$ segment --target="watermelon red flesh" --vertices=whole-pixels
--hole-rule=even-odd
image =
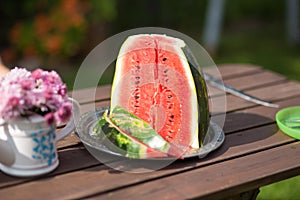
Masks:
[[[180,102],[176,95],[169,89],[161,84],[160,83],[156,89],[155,84],[149,83],[139,87],[138,92],[134,91],[133,96],[131,96],[129,100],[130,104],[128,106],[129,111],[137,115],[143,116],[144,120],[152,126],[162,137],[168,141],[173,141],[172,138],[174,134],[180,130],[181,118],[182,114],[181,109]],[[157,89],[159,95],[153,96],[148,94],[154,94]],[[138,107],[135,105],[142,105]]]
[[[157,35],[138,35],[129,37],[122,47],[118,58],[114,80],[112,94],[112,108],[118,105],[120,105],[150,124],[162,137],[168,141],[187,146],[190,145],[195,148],[199,148],[198,137],[198,132],[197,99],[194,82],[186,59],[181,49],[184,45],[182,41],[169,37]]]
[[[116,106],[111,113],[108,120],[115,125],[118,129],[118,130],[123,132],[131,136],[152,149],[157,151],[162,152],[171,156],[178,158],[182,157],[186,152],[190,150],[189,146],[176,145],[169,143],[165,140],[147,123],[131,113],[126,110],[120,106]]]

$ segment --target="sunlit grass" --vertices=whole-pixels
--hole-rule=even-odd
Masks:
[[[214,59],[217,64],[226,63],[249,63],[259,65],[265,68],[283,75],[289,78],[289,79],[300,80],[300,46],[295,44],[289,44],[286,39],[285,32],[283,26],[283,22],[274,23],[269,25],[264,23],[262,24],[258,24],[255,28],[251,29],[242,28],[237,31],[228,31],[224,30],[221,40],[220,46]]]
[[[299,199],[300,183],[300,176],[299,176],[292,178],[279,182],[260,188],[260,192],[257,198],[257,200],[283,200],[281,199],[288,200],[294,200]]]

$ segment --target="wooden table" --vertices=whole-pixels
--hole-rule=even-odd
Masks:
[[[282,133],[278,128],[274,120],[276,112],[282,108],[300,104],[300,82],[288,80],[280,75],[255,66],[247,65],[225,65],[219,68],[225,82],[254,96],[279,104],[281,108],[270,108],[254,104],[228,94],[227,99],[227,114],[224,129],[226,136],[225,141],[221,147],[203,159],[196,158],[177,161],[167,167],[160,170],[148,173],[127,173],[114,170],[101,163],[89,154],[75,134],[70,135],[58,143],[60,163],[59,167],[51,173],[41,177],[27,179],[11,177],[0,172],[0,199],[67,199],[92,197],[102,199],[185,199],[189,198],[214,199],[251,194],[246,192],[274,182],[295,176],[300,174],[300,142]],[[110,85],[97,88],[96,107],[109,106]],[[79,100],[83,114],[90,109],[91,100],[85,96],[89,89],[74,91],[81,96]]]

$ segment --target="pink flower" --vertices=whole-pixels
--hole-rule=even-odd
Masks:
[[[53,91],[49,88],[45,88],[44,92],[43,90],[43,95],[47,101],[48,100],[51,99],[53,96]]]
[[[69,101],[67,95],[67,90],[66,86],[62,81],[59,75],[54,71],[49,72],[41,69],[35,69],[32,73],[23,68],[18,68],[16,67],[3,77],[0,80],[0,91],[1,95],[0,106],[0,117],[6,121],[14,120],[16,117],[32,115],[34,113],[41,114],[49,124],[60,124],[67,121],[71,117],[72,105]]]
[[[65,84],[63,85],[61,85],[58,91],[58,95],[59,94],[62,96],[66,96],[67,92],[67,88]]]
[[[71,116],[72,112],[72,105],[70,104],[66,104],[64,105],[60,108],[59,109],[55,114],[55,117],[58,124],[61,124],[69,120]]]
[[[18,106],[19,105],[19,101],[20,101],[18,97],[13,96],[13,98],[12,96],[9,100],[9,105],[14,108]]]
[[[30,90],[34,88],[35,86],[35,82],[33,80],[25,79],[21,81],[20,82],[21,88],[24,90]]]
[[[53,113],[48,113],[45,115],[45,119],[47,123],[47,124],[52,125],[55,123],[55,118]]]
[[[41,79],[44,71],[41,69],[37,69],[33,71],[31,75],[33,79],[34,78],[35,80],[40,79]]]
[[[2,106],[1,114],[3,119],[5,120],[9,120],[10,118],[14,118],[20,115],[19,114],[18,110],[19,111],[18,107],[20,104],[20,99],[17,97],[9,97],[11,98],[7,99],[3,107]]]

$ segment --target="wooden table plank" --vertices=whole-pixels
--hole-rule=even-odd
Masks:
[[[300,95],[300,83],[291,81],[288,82],[286,82],[279,84],[268,86],[262,88],[258,88],[246,91],[249,93],[249,94],[261,99],[271,102],[275,102],[286,99],[292,98]],[[259,105],[229,94],[229,95],[226,96],[227,106],[227,112],[232,112],[238,110],[245,109],[251,107],[259,106]],[[224,96],[219,96],[214,98],[212,103],[214,104],[215,108],[215,112],[223,111]]]
[[[278,108],[273,108],[261,106],[258,106],[233,112],[226,115],[225,123],[223,128],[226,134],[252,128],[254,127],[261,126],[275,122],[275,116],[278,111],[283,108],[289,106],[295,106],[299,105],[300,100],[300,96],[299,96],[288,99],[276,102],[281,106]],[[216,119],[218,118],[217,116]]]
[[[49,189],[44,191],[42,189],[48,185],[54,185],[65,190],[69,190],[68,188],[64,188],[64,184],[68,182],[70,189],[77,188],[78,192],[71,197],[74,198],[80,198],[86,196],[92,195],[96,193],[103,192],[117,188],[121,188],[131,184],[148,181],[160,177],[169,176],[172,174],[205,166],[238,157],[244,156],[276,146],[294,142],[295,140],[283,134],[278,130],[276,125],[270,125],[232,134],[227,136],[225,142],[221,147],[206,158],[201,160],[193,159],[188,159],[184,161],[179,161],[162,170],[156,172],[144,174],[137,174],[117,172],[104,166],[93,167],[80,171],[74,170],[80,168],[81,165],[74,166],[70,173],[57,175],[53,178],[29,183],[19,185],[0,190],[0,196],[10,195],[11,191],[17,189],[21,194],[33,187],[39,192],[32,194],[27,194],[29,199],[35,196],[33,195],[44,196],[48,196]],[[91,155],[84,155],[72,154],[72,152],[65,152],[71,159],[81,160],[83,155],[88,157]],[[90,162],[91,166],[94,166],[95,160],[89,158],[84,160],[86,162]],[[80,188],[78,183],[84,180],[85,188]],[[52,195],[63,195],[59,192],[56,194],[51,194],[53,198],[60,197]],[[98,182],[106,183],[103,185],[97,185]],[[60,196],[62,198],[70,198],[70,196]],[[73,191],[66,191],[66,195],[70,193]],[[16,198],[21,197],[16,194]],[[62,156],[60,152],[58,156]]]
[[[256,87],[261,87],[266,85],[277,84],[283,81],[286,81],[287,79],[281,75],[277,74],[273,72],[267,71],[262,71],[262,72],[241,77],[240,76],[225,80],[224,83],[230,85],[231,85],[240,90],[248,90],[258,88]]]
[[[20,199],[40,199],[41,195],[45,199],[61,198],[65,199],[91,197],[104,198],[131,197],[139,197],[140,193],[146,198],[162,197],[167,199],[174,198],[192,198],[200,196],[217,198],[223,195],[230,195],[298,174],[296,161],[283,162],[275,166],[275,171],[271,173],[271,161],[275,160],[284,159],[290,150],[293,158],[298,159],[300,146],[298,142],[279,131],[274,121],[275,112],[279,109],[268,108],[250,103],[228,94],[228,113],[225,125],[226,139],[223,145],[217,150],[201,160],[195,159],[189,159],[182,161],[178,161],[159,171],[143,174],[136,174],[119,172],[101,164],[86,151],[74,135],[68,136],[58,144],[61,163],[57,170],[37,180],[12,178],[0,173],[0,198]],[[300,83],[286,80],[282,77],[252,66],[240,67],[230,65],[219,69],[227,82],[238,88],[247,90],[252,94],[261,98],[265,97],[280,104],[281,108],[286,106],[295,105],[299,102],[300,95],[299,91]],[[96,107],[109,106],[110,86],[106,86],[96,90]],[[81,110],[85,112],[93,108],[93,98],[87,98],[86,94],[92,90],[87,89],[78,95],[81,103]],[[191,187],[182,186],[184,193],[178,192],[175,186],[181,185],[178,181],[182,178],[188,182],[195,182]],[[255,176],[251,177],[240,168],[239,162],[247,169],[252,170],[247,166],[256,166],[259,171],[254,171]],[[224,183],[222,188],[213,187],[217,182]],[[210,175],[212,169],[219,170],[214,176]],[[262,169],[257,163],[266,165],[268,169]],[[244,78],[246,87],[239,84]],[[236,176],[230,167],[237,171]],[[288,164],[291,164],[292,168],[287,168]],[[36,192],[31,192],[34,187]],[[251,80],[256,80],[254,84]],[[48,189],[51,184],[51,190]],[[283,151],[283,155],[279,155]]]
[[[300,83],[295,81],[289,81],[289,82],[282,84],[275,85],[268,87],[262,88],[258,88],[254,90],[252,90],[246,91],[250,93],[249,94],[265,99],[269,101],[277,101],[283,99],[292,98],[290,97],[298,96],[300,91]]]
[[[78,170],[83,169],[97,165],[101,165],[98,160],[97,160],[92,156],[89,153],[82,145],[80,146],[66,149],[62,150],[59,151],[59,159],[60,163],[57,169],[54,171],[46,175],[45,177],[52,177],[61,174],[74,171],[74,170]],[[0,188],[2,188],[12,186],[18,184],[25,183],[34,180],[39,179],[39,177],[25,178],[15,177],[3,174],[2,172],[0,175]],[[76,165],[74,165],[74,160],[76,160]]]
[[[278,74],[268,71],[260,71],[257,73],[253,74],[247,74],[247,76],[244,76],[232,77],[228,79],[223,80],[225,85],[226,84],[235,88],[246,92],[248,90],[266,86],[269,85],[275,84],[276,85],[283,82],[286,82],[287,80],[286,78]],[[225,92],[214,87],[207,83],[207,87],[209,92],[209,96],[214,97],[214,96],[223,95],[224,93]]]
[[[159,196],[166,197],[164,194],[174,193],[184,199],[200,198],[203,199],[221,199],[238,193],[256,188],[272,182],[288,178],[300,173],[299,161],[300,157],[300,142],[297,142],[251,155],[227,161],[214,165],[198,168],[194,170],[167,177],[138,185],[134,187],[130,187],[97,196],[97,198],[108,198],[116,199],[125,198],[137,199],[141,197],[144,199],[152,199],[153,196]],[[295,159],[284,159],[286,163],[282,163],[282,159],[291,156]],[[159,190],[154,190],[151,188],[156,188],[159,184]],[[254,178],[252,174],[257,174]],[[259,179],[256,177],[262,177]]]
[[[274,120],[275,112],[279,109],[268,108],[261,106],[254,108],[245,111],[245,113],[237,113],[229,114],[227,117],[227,121],[226,121],[224,129],[226,133],[232,131],[242,130],[248,128],[254,127],[258,125],[262,125],[273,121]],[[295,98],[293,99],[285,101],[281,105],[287,104],[285,105],[291,104],[291,103],[296,105],[299,99],[300,98]],[[237,122],[232,122],[236,125],[235,126],[240,126],[234,130],[234,126],[231,125],[233,124],[229,122],[231,121],[235,121],[236,118],[240,119],[244,119]],[[270,118],[267,118],[261,114],[268,114]],[[78,138],[73,135],[71,137],[76,138],[77,142],[79,142]],[[232,128],[228,130],[227,127],[232,127]],[[253,123],[253,120],[256,120],[256,123]],[[250,115],[255,115],[255,117],[250,117],[252,116]],[[251,114],[247,115],[247,113],[253,113]],[[241,118],[241,116],[242,115],[245,117]],[[255,112],[251,111],[254,110]]]
[[[226,134],[251,128],[264,125],[275,121],[275,114],[279,109],[268,108],[261,106],[252,108],[237,112],[228,114],[226,120],[224,130]],[[299,97],[278,102],[283,108],[286,105],[297,105],[300,99]],[[239,138],[234,140],[235,136],[232,138],[228,135],[226,141],[224,145],[227,149],[227,142],[234,141],[239,141],[240,136],[236,138]],[[69,137],[76,138],[68,140],[71,142],[76,139],[76,144],[80,143],[80,140],[73,134]],[[87,166],[93,166],[95,163],[93,158],[89,158],[91,159],[87,161],[84,161],[90,164]],[[87,158],[88,156],[84,155],[83,158],[75,154],[77,156],[71,158],[75,159],[77,158],[80,160]],[[263,148],[269,148],[263,144],[257,144],[255,143],[254,148],[256,144]],[[58,145],[59,147],[63,146],[67,146],[68,141],[64,141],[64,145]],[[272,139],[272,141],[266,141],[266,144],[272,143],[271,144],[275,143]],[[0,180],[9,180],[2,176],[1,176]],[[56,171],[58,173],[62,173],[59,167]],[[60,156],[60,159],[64,162],[65,158]],[[262,137],[269,137],[269,135],[262,135]],[[254,141],[259,139],[252,138],[253,142]],[[74,167],[74,168],[69,170],[75,170],[78,168]],[[0,187],[2,187],[4,183],[0,183]],[[239,152],[242,150],[238,150],[235,152]],[[245,140],[250,142],[250,139]],[[234,146],[229,143],[229,146]],[[263,132],[265,131],[260,131]]]
[[[219,64],[221,65],[217,65],[217,69],[222,76],[223,80],[229,79],[233,77],[249,75],[249,74],[253,74],[261,72],[263,70],[260,66],[248,64]],[[203,70],[204,72],[209,74],[214,75],[213,73],[217,72],[215,67],[205,67]]]
[[[242,113],[246,116],[247,114],[252,115],[256,115],[256,117],[255,118],[249,117],[251,118],[243,118],[244,120],[239,121],[241,122],[233,122],[235,123],[233,124],[239,125],[239,129],[244,130],[242,129],[249,128],[247,125],[248,124],[242,124],[245,126],[240,126],[242,122],[247,122],[249,125],[254,126],[256,125],[254,124],[254,125],[250,123],[254,119],[259,119],[258,124],[256,124],[257,125],[261,125],[265,123],[267,123],[274,120],[275,113],[277,110],[277,109],[262,107],[264,106],[260,106],[258,107],[246,110]],[[283,103],[280,103],[281,106],[293,104],[297,104],[298,101],[299,103],[299,98],[293,98],[295,99],[291,99],[281,102]],[[234,118],[231,117],[236,114],[239,115],[238,119],[239,118],[241,113],[233,113],[226,117],[230,119],[226,121],[225,128],[225,132],[235,131],[237,130],[227,130],[226,125],[232,120],[234,121]],[[271,118],[266,118],[266,116],[261,116],[262,114],[266,114]],[[231,125],[228,125],[228,127],[231,127]],[[231,139],[230,139],[230,141],[235,141]],[[259,144],[259,146],[264,146],[260,144]],[[254,137],[253,140],[255,140]],[[237,151],[238,152],[241,150]]]

